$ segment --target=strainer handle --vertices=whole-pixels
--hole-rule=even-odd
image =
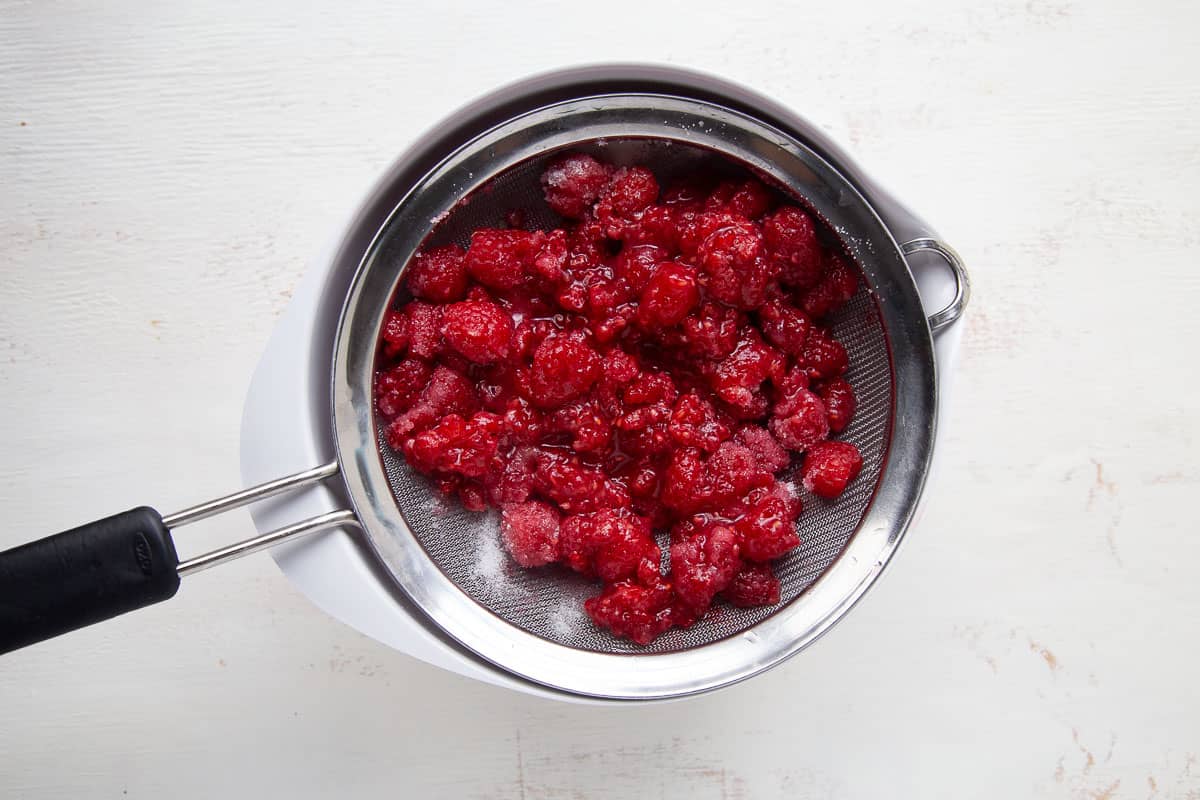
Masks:
[[[948,305],[927,318],[931,333],[936,333],[957,321],[962,315],[970,299],[970,280],[961,258],[948,244],[934,238],[917,238],[904,243],[901,248],[904,255],[908,256],[920,251],[931,251],[942,257],[950,267],[955,284],[955,295]]]
[[[140,507],[44,538],[0,553],[0,653],[5,653],[174,597],[184,576],[302,536],[335,527],[358,524],[356,516],[347,510],[329,512],[181,562],[178,558],[171,533],[172,529],[251,503],[324,480],[339,472],[335,462],[228,495],[165,517],[150,507]]]

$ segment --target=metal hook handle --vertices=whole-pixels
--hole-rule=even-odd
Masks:
[[[338,510],[307,519],[213,551],[179,562],[176,572],[180,577],[219,565],[273,546],[286,540],[345,525],[358,525],[357,516],[350,510]],[[165,528],[172,529],[299,488],[318,483],[338,473],[340,465],[335,461],[324,465],[252,487],[163,517]]]
[[[950,246],[938,240],[930,238],[917,238],[900,245],[904,255],[908,256],[920,251],[931,251],[941,256],[951,268],[955,283],[955,296],[947,306],[927,318],[931,333],[936,333],[957,321],[962,315],[970,299],[970,283],[968,274],[960,257]]]

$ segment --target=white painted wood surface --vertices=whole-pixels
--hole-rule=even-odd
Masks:
[[[595,60],[655,60],[704,68],[757,86],[821,123],[963,252],[977,286],[935,497],[892,571],[845,623],[801,657],[750,683],[685,703],[626,709],[577,708],[527,698],[435,671],[363,638],[312,609],[263,556],[191,580],[175,602],[0,659],[0,796],[8,798],[408,797],[418,798],[1192,798],[1200,796],[1198,533],[1192,494],[1200,490],[1197,249],[1200,244],[1200,12],[1189,2],[1037,1],[783,4],[613,2],[576,11],[564,3],[356,3],[342,10],[275,1],[207,4],[0,2],[0,498],[2,547],[142,502],[170,510],[235,486],[240,405],[254,364],[305,263],[396,151],[450,109],[503,81],[560,65]],[[185,553],[247,532],[249,518],[236,513],[183,536]]]

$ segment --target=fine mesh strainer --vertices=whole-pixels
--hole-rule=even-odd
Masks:
[[[931,330],[956,318],[965,300],[965,275],[953,253],[929,239],[899,245],[855,186],[800,140],[748,114],[695,98],[650,92],[600,94],[554,102],[512,117],[458,147],[411,185],[371,240],[345,299],[333,349],[331,406],[335,462],[166,517],[142,508],[0,554],[0,651],[11,649],[174,595],[179,577],[296,536],[336,526],[356,525],[387,574],[418,610],[463,648],[506,672],[554,689],[595,697],[641,699],[681,696],[722,686],[760,672],[799,650],[837,620],[879,575],[911,518],[930,460],[936,415],[936,391]],[[498,550],[495,517],[459,510],[382,445],[371,399],[378,334],[412,254],[423,245],[466,241],[477,226],[498,225],[510,208],[527,209],[531,223],[546,228],[560,223],[543,205],[538,179],[548,159],[565,149],[590,151],[611,162],[645,164],[664,180],[697,169],[753,173],[807,207],[863,275],[861,291],[833,322],[835,335],[847,346],[859,407],[852,425],[841,437],[857,444],[865,461],[861,477],[835,503],[808,497],[799,523],[802,545],[776,565],[783,593],[778,606],[746,610],[719,607],[690,629],[673,631],[642,648],[594,628],[580,613],[581,601],[598,587],[564,571],[518,569]],[[340,474],[353,511],[334,511],[204,556],[178,562],[168,529],[278,493]],[[955,268],[960,293],[951,308],[927,321],[903,253],[916,247],[936,250]]]

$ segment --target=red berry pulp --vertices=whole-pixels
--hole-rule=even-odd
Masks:
[[[507,210],[508,228],[475,230],[465,251],[453,245],[422,250],[408,266],[402,300],[382,330],[374,403],[389,446],[469,509],[500,508],[502,541],[515,562],[530,569],[557,564],[602,582],[603,590],[584,605],[595,624],[644,645],[671,628],[695,625],[718,600],[739,608],[779,603],[781,589],[770,563],[796,548],[801,501],[781,478],[801,453],[803,486],[820,497],[836,498],[859,473],[863,461],[853,444],[827,440],[848,426],[856,410],[846,351],[823,323],[857,292],[858,278],[846,261],[821,243],[813,217],[754,179],[721,182],[703,174],[662,189],[652,171],[640,166],[618,168],[577,152],[552,160],[541,177],[546,203],[565,220],[552,232],[520,229],[529,209]]]

